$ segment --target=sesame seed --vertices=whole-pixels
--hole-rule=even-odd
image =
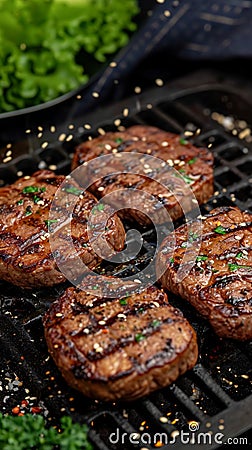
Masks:
[[[105,144],[105,148],[108,150],[111,150],[112,148],[110,144]]]
[[[166,141],[163,141],[161,144],[162,147],[166,147],[170,144]]]
[[[133,279],[134,283],[142,284],[140,283],[142,282],[138,279],[134,279],[134,281]]]
[[[98,189],[98,191],[103,191],[105,188],[102,186],[101,185]]]
[[[180,160],[179,159],[175,159],[174,162],[174,164],[179,164],[180,162]]]
[[[64,141],[65,137],[66,139],[66,134],[65,133],[61,133],[59,137],[58,136],[58,140],[61,142]]]
[[[46,148],[48,146],[48,142],[44,141],[46,142],[44,142],[41,144],[41,148]]]
[[[240,240],[242,239],[242,236],[237,235],[233,237],[235,238],[235,239],[239,241]]]
[[[170,11],[168,10],[164,11],[165,18],[166,17],[170,17],[171,15]]]
[[[156,0],[158,4],[159,3],[162,4],[166,1],[164,0]]]
[[[198,203],[197,199],[192,199],[192,203],[197,204],[198,204]]]
[[[56,128],[53,124],[50,128],[51,133],[54,133],[56,130]]]
[[[27,175],[27,176],[24,177],[25,180],[29,180],[31,177]]]
[[[49,169],[53,171],[57,169],[57,166],[55,165],[51,165],[50,164]]]
[[[124,108],[123,112],[123,116],[126,117],[127,117],[129,113],[129,109],[128,108]]]
[[[56,313],[56,317],[62,317],[64,315],[61,313]]]
[[[121,124],[121,120],[119,119],[115,119],[114,122],[115,126],[119,126]]]
[[[193,132],[188,130],[187,129],[184,133],[185,136],[188,137],[192,136],[193,134]]]
[[[12,160],[12,157],[10,156],[8,157],[7,157],[3,159],[3,163],[6,163]]]
[[[121,318],[126,319],[126,315],[122,313],[119,313],[118,316],[118,318]]]
[[[73,135],[71,134],[69,134],[66,139],[67,142],[71,141],[73,139]]]
[[[173,161],[171,159],[167,159],[167,161],[166,161],[169,166],[173,167],[174,165]]]
[[[99,134],[104,135],[106,134],[104,133],[106,133],[104,129],[100,128],[98,128],[98,130]]]
[[[40,133],[38,133],[37,137],[40,138],[44,135],[43,134],[41,131]]]
[[[97,92],[93,92],[92,95],[94,98],[98,98],[100,94]]]
[[[90,128],[91,130],[91,125],[87,123],[85,125],[84,123],[84,128],[89,130]]]
[[[6,157],[7,157],[11,156],[12,152],[12,150],[8,150],[6,153]]]
[[[113,68],[117,66],[117,63],[113,61],[108,65],[111,65],[109,66]]]
[[[245,374],[242,374],[241,377],[245,379],[249,379],[249,376]]]
[[[105,325],[107,323],[103,320],[101,320],[97,322],[99,323],[97,324],[101,325]]]
[[[17,176],[20,177],[24,174],[23,173],[22,171],[17,171]]]
[[[82,331],[86,334],[89,334],[89,330],[90,329],[86,328]]]
[[[28,134],[31,133],[31,129],[28,129],[24,132]]]
[[[103,352],[103,348],[100,346],[98,347],[94,350],[98,353],[102,353]]]
[[[180,161],[179,165],[180,167],[186,164],[185,163],[184,161]]]
[[[162,79],[159,78],[155,80],[155,83],[158,85],[156,86],[160,86],[160,87],[164,85],[164,83]]]
[[[93,347],[95,349],[99,348],[101,346],[97,343],[95,343]]]
[[[159,418],[159,421],[162,423],[168,423],[168,418],[163,416]]]
[[[113,154],[118,153],[118,151],[115,147],[113,150],[112,148],[112,152]]]
[[[52,347],[57,348],[60,346],[57,344],[56,344]]]
[[[79,93],[76,97],[77,100],[80,100],[82,97]]]
[[[134,90],[136,94],[142,93],[141,92],[141,87],[137,86],[136,86]]]
[[[149,103],[149,104],[146,105],[147,109],[152,109],[153,105]]]
[[[155,307],[159,307],[160,305],[158,302],[154,301],[152,302]]]

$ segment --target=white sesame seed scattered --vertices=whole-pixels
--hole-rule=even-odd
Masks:
[[[166,141],[163,141],[161,144],[162,147],[166,147],[170,144]]]
[[[118,316],[118,318],[122,318],[125,319],[126,317],[126,315],[122,313],[119,313]]]
[[[54,133],[56,130],[56,128],[53,124],[50,128],[51,133]]]
[[[66,139],[67,142],[71,141],[73,139],[73,135],[71,134],[69,134]]]
[[[175,159],[174,162],[174,164],[179,164],[180,162],[180,160],[179,159]]]
[[[99,347],[95,349],[96,353],[102,353],[103,351],[103,349],[100,345]]]
[[[98,128],[98,133],[102,135],[106,135],[104,134],[106,133],[104,129],[100,128]]]
[[[105,188],[102,186],[101,185],[98,189],[98,191],[103,191]]]
[[[173,167],[174,166],[174,162],[170,159],[166,159],[168,160],[166,161],[169,166]]]
[[[180,161],[179,165],[180,167],[186,164],[185,163],[184,161]]]
[[[153,105],[149,103],[149,104],[146,105],[147,109],[152,109]]]
[[[40,170],[45,168],[46,166],[46,162],[42,160],[42,161],[39,162],[38,167]]]
[[[111,150],[112,148],[110,144],[105,144],[105,148],[108,150]]]
[[[31,129],[28,129],[24,132],[28,134],[31,133]]]
[[[75,127],[75,125],[73,124],[69,124],[68,127],[70,129],[74,129]]]
[[[20,177],[24,174],[23,173],[22,171],[17,171],[17,176]]]
[[[119,119],[115,119],[114,122],[115,126],[119,126],[121,124],[121,120]]]
[[[92,95],[94,98],[98,98],[100,94],[97,92],[93,92]]]
[[[65,137],[66,139],[66,134],[65,133],[61,133],[59,137],[58,136],[58,140],[61,142],[64,141]]]
[[[117,153],[116,152],[115,157],[120,158],[123,156],[119,153]],[[114,153],[114,152],[113,151],[113,153]]]
[[[123,112],[123,116],[126,117],[127,117],[129,113],[129,109],[128,108],[124,108]]]
[[[161,423],[168,423],[168,418],[163,416],[164,417],[160,417],[159,419]]]
[[[233,237],[238,241],[242,239],[242,236],[237,235],[235,236]]]
[[[56,317],[62,317],[64,315],[61,313],[56,313]]]
[[[136,86],[134,90],[136,94],[142,93],[141,92],[141,87],[137,86]]]
[[[48,146],[48,142],[44,141],[46,142],[44,142],[41,144],[41,148],[46,148]]]
[[[144,168],[149,168],[150,167],[149,164],[144,164]]]
[[[198,203],[197,199],[192,199],[192,203],[197,204],[198,204]]]
[[[160,305],[158,302],[154,301],[152,302],[155,307],[159,307]]]
[[[118,153],[118,151],[115,147],[114,149],[113,147],[112,152],[114,154]]]
[[[171,15],[170,11],[168,10],[164,11],[165,18],[166,17],[170,17]]]
[[[97,322],[99,323],[97,324],[101,325],[105,325],[107,323],[103,320],[101,320]]]
[[[85,125],[84,123],[84,128],[89,130],[90,128],[91,130],[91,125],[87,123]]]
[[[156,82],[157,86],[161,86],[160,87],[164,85],[164,81],[162,79],[158,78],[155,80],[155,84]]]
[[[57,169],[57,166],[55,165],[51,165],[50,164],[49,169],[53,171]]]
[[[8,150],[6,153],[6,157],[7,157],[11,156],[12,152],[12,150]]]
[[[39,126],[37,127],[39,131],[43,131],[43,127],[41,126]]]
[[[159,3],[162,4],[166,1],[164,0],[156,0],[158,4]]]
[[[3,163],[6,163],[12,160],[12,157],[10,156],[8,157],[7,157],[3,159]]]
[[[44,135],[43,134],[41,131],[40,133],[38,133],[37,137],[40,138]]]
[[[94,349],[96,349],[100,347],[100,344],[99,343],[95,343],[93,346]]]
[[[141,281],[138,279],[134,279],[133,282],[136,283],[141,284]]]
[[[86,334],[89,334],[89,330],[90,329],[86,328],[82,331]]]
[[[27,175],[27,176],[24,177],[25,180],[29,180],[31,177]]]
[[[193,132],[188,130],[187,129],[184,133],[185,136],[188,137],[192,136],[193,134]]]
[[[79,93],[76,97],[77,100],[80,100],[82,97]]]
[[[117,63],[113,61],[114,62],[112,62],[108,65],[111,65],[109,66],[113,68],[117,66]]]

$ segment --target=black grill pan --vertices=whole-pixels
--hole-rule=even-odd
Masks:
[[[251,446],[251,435],[248,431],[252,426],[252,342],[242,343],[218,338],[209,327],[208,323],[197,314],[189,304],[170,294],[170,302],[182,310],[197,331],[200,354],[196,367],[178,379],[176,383],[132,404],[108,404],[88,399],[68,387],[48,354],[43,334],[41,318],[51,303],[66,287],[67,283],[51,289],[41,289],[26,292],[2,282],[0,297],[0,355],[0,394],[1,412],[8,413],[25,399],[28,403],[26,411],[37,405],[50,423],[57,424],[62,415],[68,414],[76,421],[90,425],[90,438],[96,448],[102,450],[129,450],[133,448],[170,448],[170,444],[161,446],[161,442],[141,442],[133,445],[129,440],[130,433],[148,433],[151,437],[158,433],[174,436],[174,432],[188,432],[188,423],[194,421],[200,424],[200,432],[224,433],[223,442],[228,439],[247,439],[247,444]],[[77,143],[103,132],[140,123],[159,126],[164,129],[183,134],[185,130],[193,132],[192,142],[212,148],[215,158],[215,195],[201,208],[203,214],[219,205],[235,205],[252,212],[252,146],[250,141],[251,109],[250,96],[236,82],[212,78],[206,82],[203,74],[182,80],[179,85],[157,88],[86,117],[76,117],[72,127],[65,123],[55,131],[45,130],[41,140],[34,135],[21,142],[13,143],[13,158],[0,165],[0,176],[2,185],[14,180],[22,173],[26,175],[41,167],[53,168],[59,173],[69,173],[72,151]],[[136,273],[149,261],[156,249],[152,230],[143,231],[143,248],[140,256],[133,266],[115,265],[109,269],[112,274]],[[220,443],[199,443],[185,444],[193,448],[221,448]],[[110,442],[110,433],[127,433],[125,438],[117,443],[115,434]],[[2,155],[6,159],[7,144],[3,142]],[[174,448],[184,448],[184,444],[178,440]]]

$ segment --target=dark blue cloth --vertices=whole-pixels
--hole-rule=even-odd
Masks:
[[[250,58],[252,54],[252,0],[184,0],[180,1],[160,0],[153,8],[149,17],[132,38],[129,44],[115,57],[116,67],[107,67],[99,79],[85,95],[85,102],[79,107],[84,108],[93,105],[92,91],[100,92],[99,101],[111,98],[111,93],[117,91],[118,95],[113,97],[119,99],[123,84],[127,83],[128,78],[138,69],[138,75],[143,61],[145,69],[153,73],[152,62],[159,55],[167,72],[171,70],[174,59],[182,61],[190,61],[192,67],[194,62],[205,61],[222,61],[234,58]],[[162,77],[162,72],[154,75]]]

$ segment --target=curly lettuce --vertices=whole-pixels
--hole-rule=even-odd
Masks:
[[[92,73],[89,63],[82,62],[80,55],[90,56],[95,61],[101,64],[107,61],[109,56],[114,54],[128,42],[130,33],[136,29],[136,25],[133,19],[138,12],[137,0],[21,0],[0,0],[0,112],[7,112],[43,103],[53,99],[74,89],[87,82]],[[90,62],[90,58],[85,59]]]

